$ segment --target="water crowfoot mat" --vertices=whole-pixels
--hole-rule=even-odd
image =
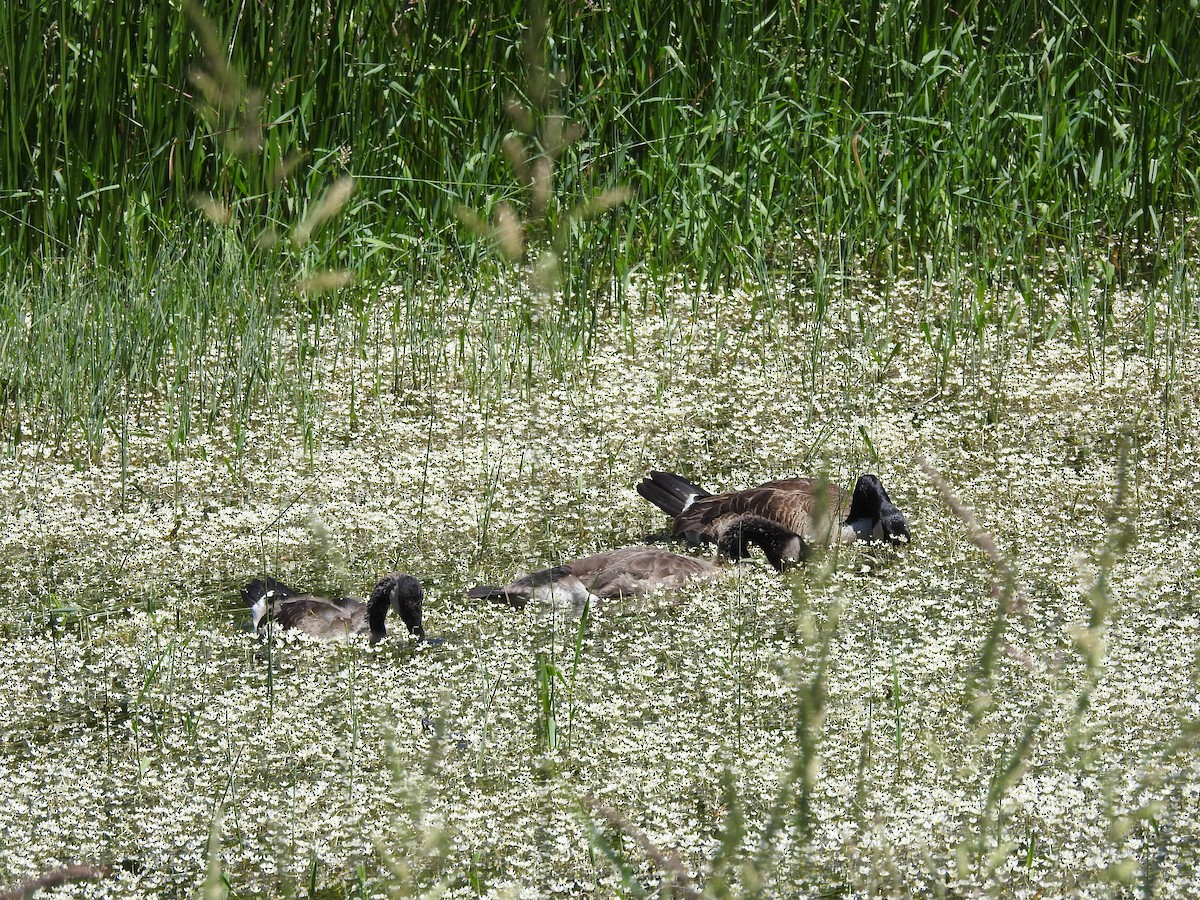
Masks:
[[[933,329],[949,287],[852,282],[819,312],[789,286],[706,295],[632,284],[583,347],[541,351],[509,301],[485,309],[449,304],[443,342],[396,342],[394,311],[418,306],[380,295],[367,353],[318,353],[304,422],[255,412],[246,442],[221,427],[173,444],[149,415],[84,461],[62,446],[15,443],[0,462],[0,637],[0,886],[73,862],[111,866],[109,877],[61,889],[67,896],[190,897],[224,877],[232,896],[378,896],[443,888],[450,897],[639,896],[662,888],[762,896],[895,893],[1109,896],[1128,887],[1150,897],[1178,894],[1196,882],[1200,839],[1195,522],[1198,357],[1191,332],[1181,332],[1169,363],[1147,352],[1134,327],[1144,297],[1118,296],[1102,348],[1066,328],[1037,333],[998,323],[940,344]],[[909,547],[837,547],[780,576],[759,560],[584,622],[466,599],[465,588],[638,540],[662,523],[633,487],[651,468],[678,471],[722,491],[789,475],[822,475],[849,484],[860,471],[878,472],[912,527]],[[356,596],[395,567],[422,577],[429,647],[393,635],[375,647],[250,634],[237,588],[258,575]],[[1010,564],[1020,590],[1004,601],[994,561],[978,549],[917,464],[922,456],[941,474]],[[660,864],[674,853],[688,878]]]

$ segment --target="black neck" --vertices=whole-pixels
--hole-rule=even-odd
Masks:
[[[368,607],[368,619],[372,643],[383,639],[386,635],[386,619],[391,599],[386,595],[373,597]]]

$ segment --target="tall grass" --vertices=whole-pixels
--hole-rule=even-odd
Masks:
[[[697,265],[713,278],[740,271],[798,226],[820,225],[870,260],[887,267],[929,248],[938,263],[963,249],[1003,266],[1078,234],[1097,237],[1120,269],[1138,268],[1140,252],[1169,248],[1197,207],[1200,144],[1188,115],[1200,93],[1192,47],[1200,31],[1195,13],[1146,0],[966,5],[957,10],[926,0],[807,3],[766,11],[754,4],[690,2],[593,8],[563,4],[549,8],[549,70],[562,79],[564,113],[588,126],[556,176],[571,190],[588,196],[612,180],[631,185],[643,200],[635,216],[610,223],[595,239],[612,254],[633,237],[640,258]],[[81,247],[105,257],[169,238],[197,189],[254,198],[260,214],[284,216],[343,167],[368,180],[346,235],[361,257],[394,255],[451,243],[456,203],[481,206],[509,181],[499,143],[509,126],[503,104],[511,96],[530,101],[524,66],[525,9],[512,1],[458,6],[290,3],[209,9],[235,66],[262,88],[263,157],[231,167],[217,133],[198,124],[191,108],[199,46],[180,9],[168,4],[83,2],[9,5],[0,14],[0,67],[9,96],[0,151],[0,210],[6,242],[17,257]],[[298,149],[310,154],[297,189],[273,196],[263,176]]]
[[[1027,347],[1064,326],[1102,363],[1114,285],[1145,274],[1168,284],[1168,303],[1144,309],[1148,349],[1170,364],[1179,333],[1197,318],[1186,289],[1200,195],[1200,142],[1188,112],[1200,103],[1200,77],[1189,48],[1200,35],[1197,16],[1143,0],[949,8],[923,0],[811,3],[765,11],[753,4],[688,2],[603,8],[552,6],[545,28],[530,28],[522,4],[411,5],[400,11],[371,4],[212,7],[213,28],[192,28],[182,7],[86,0],[0,8],[0,75],[9,94],[0,141],[0,269],[12,275],[0,292],[0,425],[11,442],[28,430],[60,444],[75,430],[91,451],[136,425],[140,397],[169,397],[176,440],[231,414],[240,433],[268,396],[275,416],[296,422],[309,443],[319,404],[311,354],[342,352],[327,334],[357,327],[356,352],[362,352],[372,291],[296,298],[294,289],[344,284],[346,272],[412,285],[394,295],[392,344],[410,349],[408,369],[378,373],[375,386],[434,383],[455,343],[464,377],[481,397],[517,379],[529,387],[542,360],[562,377],[587,353],[598,320],[633,315],[623,294],[597,290],[616,272],[685,268],[706,284],[748,275],[766,284],[778,276],[801,289],[764,296],[764,308],[814,323],[808,376],[816,388],[826,359],[825,318],[848,273],[865,265],[882,278],[911,268],[961,285],[948,309],[925,309],[921,324],[944,386],[957,356],[994,327],[998,356],[1009,356],[1016,307],[996,300],[997,281],[1019,284]],[[552,248],[559,281],[539,302],[496,285],[484,247],[463,240],[459,210],[471,209],[479,222],[522,221],[527,245]],[[616,184],[629,188],[633,202],[580,228],[578,201],[604,197]],[[358,188],[310,240],[306,226],[350,174]],[[553,159],[553,204],[529,187],[537,153]],[[1067,315],[1046,312],[1046,271],[1069,285]],[[271,348],[282,334],[297,346],[296,371],[282,380]],[[889,351],[885,324],[861,323],[880,369]],[[459,326],[448,325],[446,286],[478,282],[459,297]],[[559,115],[582,129],[550,148],[546,128]],[[530,137],[525,157],[513,157],[514,130]]]

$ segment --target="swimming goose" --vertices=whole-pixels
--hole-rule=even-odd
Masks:
[[[703,560],[652,547],[632,546],[599,553],[527,575],[505,586],[480,585],[469,590],[466,596],[476,599],[491,599],[521,609],[531,600],[548,601],[580,607],[587,601],[639,595],[658,588],[675,588],[693,578],[710,576],[721,571],[717,566]]]
[[[804,559],[809,544],[837,539],[846,543],[858,540],[897,543],[910,541],[910,532],[903,514],[891,501],[878,477],[869,473],[859,477],[852,493],[823,480],[799,478],[770,481],[755,488],[713,495],[676,474],[653,471],[636,488],[642,496],[674,518],[674,537],[685,537],[694,542],[713,542],[724,557],[735,561],[747,556],[750,543],[760,546],[774,567],[781,571],[789,564]]]
[[[268,616],[282,628],[293,628],[325,640],[344,640],[369,633],[372,645],[386,636],[386,618],[389,607],[394,608],[410,633],[424,641],[423,616],[423,590],[417,578],[395,571],[379,579],[367,602],[351,597],[330,599],[308,594],[299,594],[289,587],[273,579],[255,579],[242,588],[242,597],[251,610],[253,626],[257,631]]]

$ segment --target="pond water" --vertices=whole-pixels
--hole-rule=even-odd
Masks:
[[[815,320],[801,298],[774,305],[756,291],[631,293],[633,314],[603,320],[574,360],[527,364],[499,306],[493,326],[451,321],[445,346],[386,348],[390,310],[380,309],[376,355],[343,354],[319,381],[319,404],[306,424],[258,415],[242,451],[228,427],[171,450],[152,414],[89,462],[26,441],[0,460],[1,534],[0,885],[69,862],[111,863],[108,878],[68,889],[72,896],[191,896],[220,870],[237,896],[367,896],[444,884],[450,896],[634,895],[664,879],[670,851],[697,884],[766,894],[966,891],[1111,895],[1119,883],[1167,896],[1198,878],[1197,636],[1196,391],[1200,369],[1191,332],[1180,332],[1168,366],[1138,343],[1140,296],[1120,297],[1102,352],[1067,327],[1035,341],[1019,321],[938,342],[927,328],[955,299],[898,283],[884,297],[857,283]],[[780,577],[759,561],[680,591],[598,609],[584,628],[538,607],[517,611],[465,599],[465,590],[661,531],[665,521],[633,489],[650,468],[679,471],[710,488],[738,488],[781,476],[823,474],[842,483],[875,471],[910,521],[914,543],[901,551],[844,547]],[[301,588],[360,595],[392,568],[418,574],[426,588],[426,630],[445,643],[422,647],[396,633],[376,648],[251,635],[237,588],[266,573]],[[1018,579],[1012,593],[919,466],[927,459],[993,538]]]

